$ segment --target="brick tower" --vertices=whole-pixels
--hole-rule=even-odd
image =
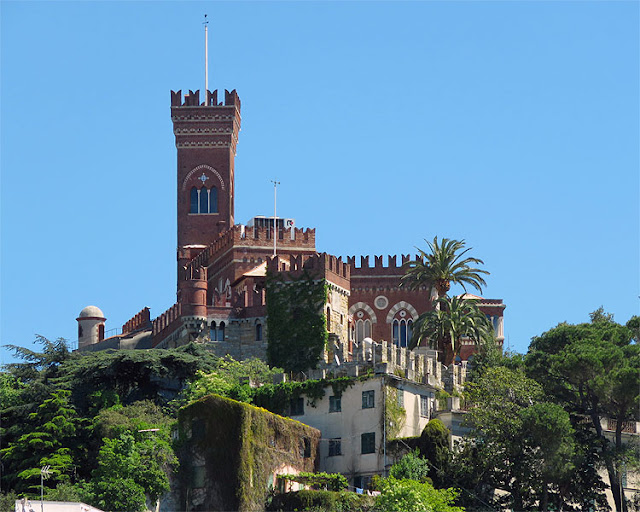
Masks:
[[[225,91],[224,103],[218,103],[216,91],[206,93],[206,101],[200,104],[199,91],[189,91],[182,101],[182,91],[171,92],[171,113],[177,149],[177,221],[178,269],[182,267],[223,232],[234,225],[234,162],[241,121],[240,112],[240,100],[235,90]]]

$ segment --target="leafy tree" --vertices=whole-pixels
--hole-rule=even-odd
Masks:
[[[455,489],[445,489],[437,490],[428,482],[422,483],[415,480],[399,480],[391,476],[389,478],[381,480],[379,485],[381,493],[375,500],[375,507],[378,512],[464,512],[464,509],[453,505],[458,493]]]
[[[392,466],[389,473],[391,477],[400,480],[409,479],[421,482],[429,481],[429,476],[431,468],[429,462],[424,458],[420,456],[419,450],[414,451],[409,453]]]
[[[39,406],[37,411],[30,414],[29,419],[28,431],[0,451],[5,465],[5,478],[11,488],[21,491],[38,487],[41,466],[50,465],[52,475],[48,482],[49,484],[67,481],[74,466],[73,452],[71,448],[75,437],[79,421],[74,409],[69,405],[69,398],[70,392],[62,390],[53,393]]]
[[[209,373],[199,371],[194,380],[190,382],[183,394],[186,400],[193,401],[208,395],[213,394],[230,397],[244,401],[250,401],[250,396],[245,396],[244,389],[240,382],[240,378],[247,377],[255,385],[272,384],[274,375],[282,372],[282,368],[271,368],[264,362],[256,358],[242,361],[235,361],[230,355],[218,360],[215,370]]]
[[[98,457],[98,466],[93,474],[92,485],[91,489],[94,495],[94,501],[99,507],[114,511],[123,510],[134,512],[139,512],[145,509],[145,494],[155,501],[163,494],[169,490],[169,481],[166,473],[153,457],[155,441],[151,438],[145,441],[136,441],[132,434],[126,432],[113,439],[105,438]]]
[[[450,448],[451,436],[449,431],[440,419],[432,419],[427,424],[420,435],[419,448],[420,454],[429,461],[429,471],[428,475],[436,488],[445,487],[445,483],[449,480],[447,479],[451,457],[451,452]]]
[[[495,340],[493,327],[485,315],[479,309],[475,300],[470,300],[459,297],[450,298],[437,298],[435,309],[422,314],[416,322],[410,346],[413,349],[424,341],[426,341],[443,354],[443,364],[451,365],[460,351],[462,337],[472,338],[478,345],[483,343],[490,344]]]
[[[540,385],[525,376],[523,372],[502,367],[489,368],[478,380],[467,384],[466,395],[473,405],[467,415],[466,420],[471,429],[478,455],[483,463],[490,484],[509,493],[507,497],[508,505],[515,510],[524,510],[540,503],[540,510],[548,510],[548,504],[553,503],[561,507],[566,504],[566,486],[570,485],[571,477],[574,466],[574,437],[568,414],[558,405],[545,401],[545,395]]]
[[[290,372],[297,372],[316,367],[328,338],[325,316],[323,310],[327,295],[327,286],[324,279],[320,279],[305,269],[299,277],[285,276],[281,273],[274,274],[268,271],[266,282],[268,339],[267,353],[268,363],[272,366],[281,367]]]
[[[585,448],[585,453],[597,453],[607,469],[610,485],[617,511],[622,512],[628,509],[620,490],[622,463],[625,451],[622,434],[624,421],[637,421],[638,415],[640,380],[640,346],[635,342],[634,323],[632,318],[628,327],[615,323],[610,315],[598,310],[591,314],[592,322],[578,325],[561,324],[538,337],[533,338],[526,359],[526,366],[528,374],[542,384],[549,395],[571,413],[574,425],[583,429],[588,425],[593,435],[594,444]],[[609,440],[601,424],[608,419],[615,421],[614,441]]]
[[[444,238],[438,243],[437,235],[432,242],[425,240],[429,248],[429,253],[419,249],[419,258],[406,264],[406,272],[401,281],[401,285],[411,289],[419,289],[424,286],[436,289],[439,298],[445,297],[452,283],[460,284],[466,292],[466,285],[470,285],[481,292],[483,286],[487,286],[482,274],[489,275],[488,271],[471,266],[484,263],[481,259],[465,256],[472,248],[465,249],[465,241],[452,240]]]

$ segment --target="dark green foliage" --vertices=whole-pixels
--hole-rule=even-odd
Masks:
[[[15,502],[19,499],[19,495],[15,491],[10,491],[6,493],[0,493],[0,512],[15,512]]]
[[[268,505],[266,510],[272,512],[292,512],[296,511],[317,512],[373,512],[373,498],[366,495],[359,495],[352,492],[317,491],[309,490],[303,490],[299,491],[281,494],[276,494]]]
[[[28,419],[29,423],[25,433],[0,451],[6,470],[4,478],[9,487],[21,491],[39,489],[40,479],[40,467],[47,465],[51,466],[51,478],[47,480],[48,486],[68,480],[74,464],[72,448],[79,420],[73,408],[68,403],[70,392],[62,390],[54,393],[40,405],[36,411],[30,414]]]
[[[478,456],[476,464],[483,466],[488,478],[488,484],[508,492],[503,498],[504,504],[516,510],[528,509],[538,502],[544,511],[551,504],[568,507],[566,487],[570,486],[574,464],[575,442],[568,414],[558,405],[545,401],[545,395],[541,387],[518,370],[511,370],[505,367],[494,367],[486,370],[482,376],[475,381],[467,384],[466,393],[474,405],[467,414],[465,420],[472,429],[474,449],[467,452]]]
[[[289,372],[301,372],[316,367],[328,338],[325,315],[323,310],[327,295],[327,286],[324,279],[320,279],[306,271],[299,277],[294,277],[268,273],[266,283],[268,340],[267,354],[269,365],[283,368]]]
[[[572,422],[577,431],[590,430],[581,438],[589,444],[582,445],[580,452],[584,461],[592,461],[595,456],[604,464],[607,470],[616,507],[619,512],[627,510],[619,492],[621,476],[619,464],[625,451],[622,440],[621,430],[624,421],[637,421],[639,417],[638,405],[640,385],[640,346],[634,341],[637,336],[636,321],[633,317],[626,326],[615,323],[610,315],[600,309],[591,314],[592,322],[577,325],[561,324],[538,337],[533,338],[526,359],[527,373],[541,384],[548,395],[571,414]],[[606,418],[616,420],[617,428],[613,442],[608,440],[600,423]],[[594,484],[586,484],[585,489],[594,489],[598,480],[591,472]],[[584,479],[590,474],[586,469],[580,474]],[[579,467],[589,469],[582,463]],[[583,496],[584,503],[589,496]]]
[[[90,414],[98,411],[100,407],[119,401],[126,405],[142,400],[152,400],[160,404],[166,404],[178,395],[188,381],[192,379],[198,371],[212,371],[218,358],[203,350],[188,346],[170,350],[132,350],[106,351],[83,355],[74,355],[64,367],[64,375],[59,384],[73,390],[73,399],[80,411]]]
[[[432,480],[434,487],[441,488],[451,484],[447,479],[451,457],[450,442],[450,432],[439,419],[432,419],[426,425],[420,437],[419,446],[419,454],[430,462],[430,469],[428,475]]]

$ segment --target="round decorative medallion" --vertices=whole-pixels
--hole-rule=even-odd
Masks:
[[[380,310],[385,309],[388,305],[388,300],[385,296],[381,295],[375,298],[374,303],[375,307]]]
[[[400,314],[400,317],[404,318],[406,315],[407,314],[405,310],[401,310],[403,311],[400,311],[399,316]]]
[[[359,318],[363,318],[364,314],[363,311],[358,311],[356,315]]]

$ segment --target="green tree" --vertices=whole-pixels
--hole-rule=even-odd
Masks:
[[[432,242],[425,240],[429,248],[429,253],[419,249],[419,258],[406,264],[406,272],[401,281],[401,285],[411,289],[419,289],[426,285],[430,290],[435,287],[439,298],[445,297],[450,289],[451,283],[460,284],[466,292],[466,285],[470,285],[480,291],[486,284],[482,275],[489,275],[488,271],[474,267],[473,265],[483,264],[482,260],[467,256],[471,248],[465,249],[465,241],[451,240],[444,237],[439,243],[437,235]]]
[[[11,488],[21,491],[29,489],[39,489],[40,468],[47,465],[51,466],[51,478],[46,482],[50,485],[69,480],[74,466],[74,455],[71,447],[76,434],[79,421],[74,409],[69,405],[69,391],[60,390],[55,392],[38,407],[37,411],[30,414],[27,432],[0,451],[5,465],[5,479]]]
[[[420,436],[419,447],[420,454],[429,461],[429,476],[436,488],[444,487],[448,479],[449,468],[451,459],[451,451],[450,446],[451,440],[451,436],[449,431],[440,419],[434,418],[427,423]]]
[[[437,490],[428,482],[423,483],[415,480],[399,480],[391,476],[386,479],[381,480],[379,485],[381,493],[375,500],[376,511],[381,512],[464,512],[464,508],[453,506],[458,493],[455,489],[443,489]]]
[[[477,345],[495,343],[495,337],[493,327],[485,314],[480,311],[475,300],[470,300],[459,297],[450,298],[445,297],[435,300],[436,309],[426,312],[419,316],[414,327],[410,348],[414,348],[425,341],[438,350],[441,354],[443,364],[451,365],[460,351],[462,338],[466,337],[472,339]]]
[[[466,416],[466,422],[470,426],[477,452],[492,485],[509,493],[507,497],[508,505],[515,510],[524,510],[539,504],[541,510],[548,510],[548,503],[566,507],[566,490],[557,484],[569,484],[574,466],[574,437],[568,414],[559,405],[548,402],[540,385],[525,376],[524,372],[503,367],[489,368],[478,380],[467,384],[466,395],[473,405]]]
[[[431,471],[431,467],[428,460],[420,456],[419,450],[416,450],[407,454],[391,467],[389,475],[394,478],[399,480],[408,479],[415,480],[421,482],[425,482],[429,480],[429,475]]]
[[[627,505],[621,493],[622,463],[626,453],[622,433],[625,422],[639,420],[640,358],[640,346],[636,343],[633,329],[616,323],[611,316],[599,310],[591,314],[592,322],[578,325],[561,324],[538,337],[533,338],[526,359],[526,366],[528,374],[543,385],[546,392],[572,414],[575,426],[584,429],[588,425],[593,436],[584,435],[585,440],[591,438],[594,444],[585,448],[585,453],[596,452],[606,468],[617,512],[627,511]],[[613,440],[609,439],[602,424],[611,419],[615,425]],[[633,327],[633,318],[629,323]]]
[[[268,339],[267,353],[268,363],[272,366],[281,367],[290,372],[299,372],[316,367],[328,338],[325,316],[323,310],[327,296],[327,286],[324,280],[306,270],[298,277],[285,276],[281,273],[274,274],[268,271],[266,282]]]
[[[146,494],[153,502],[170,489],[167,475],[154,456],[156,442],[153,437],[137,442],[132,434],[125,432],[113,439],[105,438],[98,457],[98,467],[94,471],[92,481],[92,491],[94,495],[94,501],[99,507],[114,511],[123,510],[134,512],[139,512],[145,509]]]

